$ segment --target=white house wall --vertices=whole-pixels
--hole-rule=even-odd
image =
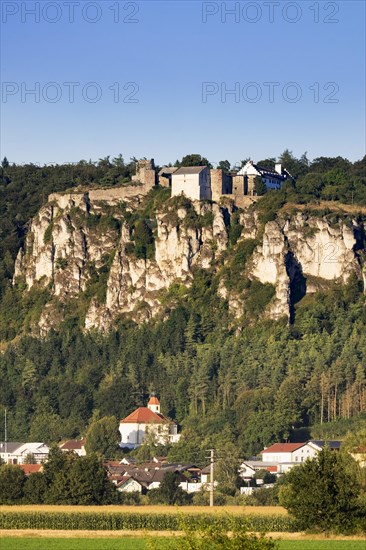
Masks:
[[[172,180],[172,196],[183,194],[192,200],[200,200],[200,193],[199,174],[179,174],[177,175],[173,175]]]
[[[211,190],[210,175],[208,170],[203,170],[197,174],[173,174],[172,179],[172,196],[183,194],[192,200],[211,200]]]

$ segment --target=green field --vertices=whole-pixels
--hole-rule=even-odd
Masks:
[[[140,538],[105,539],[79,538],[41,538],[5,537],[0,539],[0,546],[1,550],[147,550],[146,539]],[[296,541],[288,540],[279,542],[279,550],[365,550],[366,546],[366,541],[356,540],[345,541],[331,540],[312,540]],[[169,541],[162,538],[159,546],[161,549],[168,548]]]

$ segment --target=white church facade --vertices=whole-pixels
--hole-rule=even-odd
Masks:
[[[153,394],[149,400],[147,407],[140,407],[125,418],[121,420],[119,429],[121,436],[120,448],[125,448],[134,449],[142,445],[147,434],[152,435],[155,439],[156,443],[163,444],[169,444],[178,442],[180,437],[176,423],[168,419],[161,413],[159,399]]]

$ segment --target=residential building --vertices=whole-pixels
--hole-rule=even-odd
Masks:
[[[43,471],[43,464],[19,464],[19,467],[23,470],[24,474],[28,477],[30,475],[34,473],[38,473]]]
[[[261,452],[263,461],[278,463],[283,463],[304,462],[308,458],[313,458],[319,451],[313,446],[309,445],[309,443],[276,443]]]
[[[31,457],[33,463],[40,464],[47,459],[49,452],[49,447],[43,443],[37,442],[24,443],[18,442],[0,442],[0,458],[8,464],[22,464]]]
[[[70,440],[60,444],[60,449],[64,452],[73,452],[79,456],[86,456],[85,443],[85,439],[80,439],[82,440]]]
[[[256,470],[261,469],[266,469],[272,473],[282,474],[288,471],[297,464],[301,464],[307,460],[313,458],[327,445],[331,450],[336,452],[340,450],[341,445],[341,441],[309,440],[310,441],[299,443],[276,443],[265,449],[261,452],[262,460],[254,461],[247,461],[243,464],[249,466]]]

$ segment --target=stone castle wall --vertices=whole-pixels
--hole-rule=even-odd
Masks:
[[[88,202],[102,201],[111,204],[117,204],[124,199],[139,196],[144,196],[152,189],[154,185],[139,185],[133,184],[119,187],[92,189],[86,192],[74,193],[76,192],[64,193],[53,193],[49,195],[48,200],[49,203],[55,202],[59,208],[64,209],[71,205],[86,210]]]
[[[211,182],[212,200],[218,201],[222,195],[230,194],[232,191],[232,178],[221,169],[211,169],[210,172]]]

